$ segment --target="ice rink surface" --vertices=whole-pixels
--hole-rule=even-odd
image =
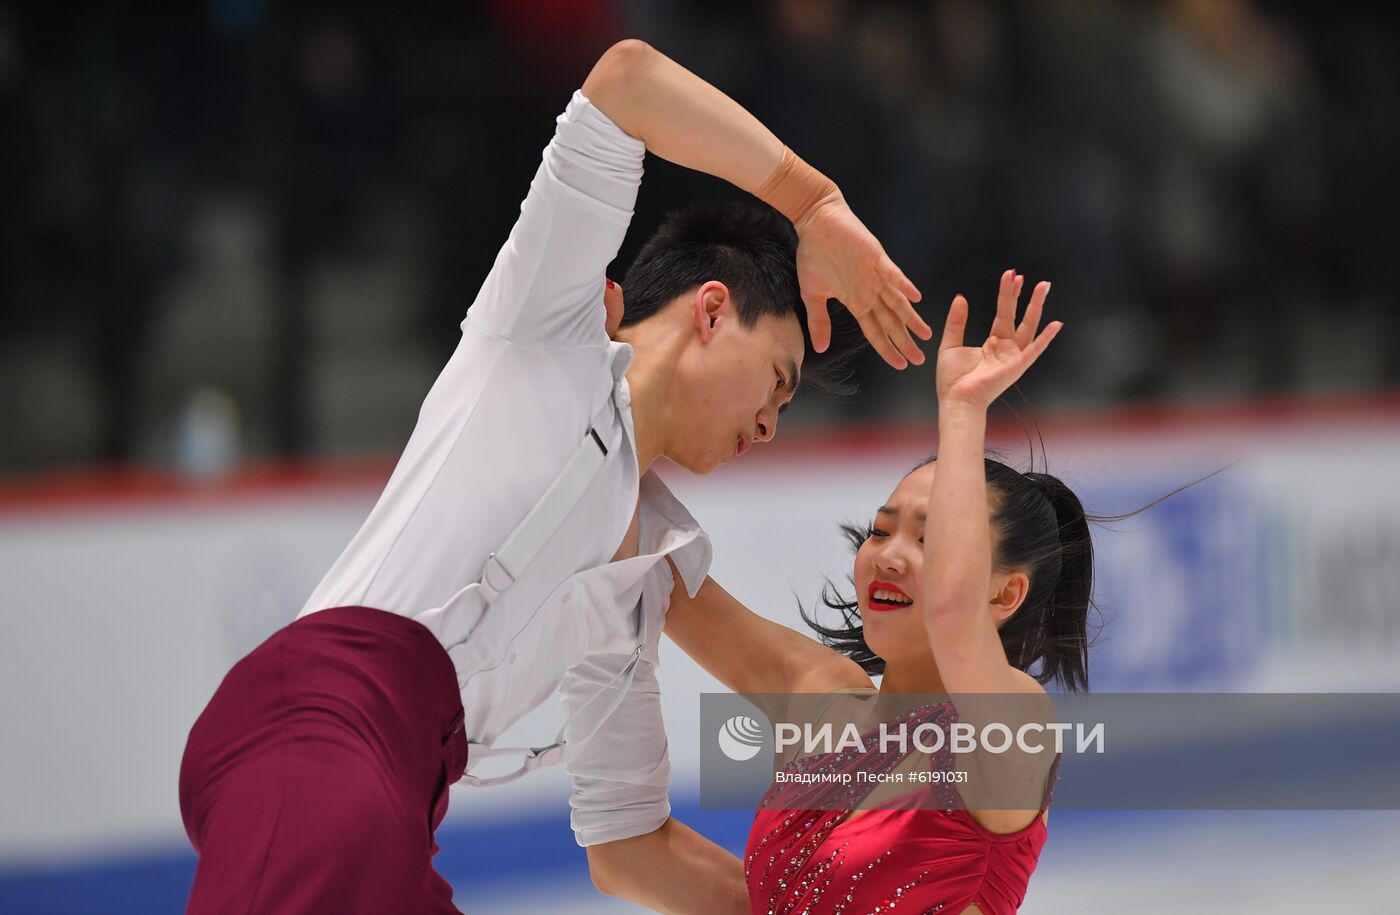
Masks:
[[[1096,813],[1069,811],[1052,815],[1051,835],[1020,912],[1024,915],[1064,915],[1068,913],[1167,915],[1195,913],[1294,915],[1392,915],[1400,911],[1400,813],[1264,812],[1238,813]],[[555,912],[570,915],[600,915],[643,911],[625,902],[602,898],[591,888],[581,862],[577,872],[549,880],[529,880],[529,888],[489,884],[458,887],[458,901],[470,915],[518,915]]]

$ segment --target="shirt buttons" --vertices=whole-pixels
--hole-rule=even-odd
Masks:
[[[566,592],[561,599],[561,604],[568,605],[571,601],[572,595],[570,592]]]

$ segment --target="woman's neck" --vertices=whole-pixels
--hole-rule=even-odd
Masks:
[[[882,678],[880,688],[882,693],[924,693],[939,694],[947,691],[935,665],[930,662],[901,665],[887,662],[886,670]]]

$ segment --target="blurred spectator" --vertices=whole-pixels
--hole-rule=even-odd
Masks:
[[[190,464],[192,429],[220,446],[194,462],[203,474],[233,459],[396,451],[411,426],[420,398],[456,340],[456,325],[506,235],[556,115],[602,49],[628,34],[649,40],[747,105],[805,157],[830,174],[926,295],[924,313],[937,322],[954,292],[965,291],[985,318],[996,273],[1007,265],[1055,281],[1054,310],[1076,330],[1039,371],[1037,405],[1109,406],[1159,400],[1371,391],[1400,384],[1400,320],[1387,279],[1394,241],[1396,121],[1389,110],[1400,84],[1396,31],[1381,10],[1227,0],[1047,3],[964,0],[570,1],[562,3],[270,4],[259,0],[216,0],[176,9],[0,2],[0,383],[0,472],[99,463]],[[806,397],[791,411],[792,424],[928,417],[928,386],[867,358],[859,369],[866,396],[842,407]],[[633,231],[612,270],[618,276],[663,212],[694,197],[737,191],[650,158]],[[213,415],[237,418],[237,443],[218,425]]]

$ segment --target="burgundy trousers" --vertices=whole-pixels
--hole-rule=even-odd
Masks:
[[[309,614],[279,631],[232,668],[191,730],[181,765],[179,792],[183,822],[199,859],[187,912],[191,915],[309,915],[313,913],[435,915],[457,913],[450,885],[434,871],[435,831],[447,810],[449,785],[459,779],[466,765],[467,743],[455,672],[445,651],[425,627],[405,617],[365,607],[343,607]]]

